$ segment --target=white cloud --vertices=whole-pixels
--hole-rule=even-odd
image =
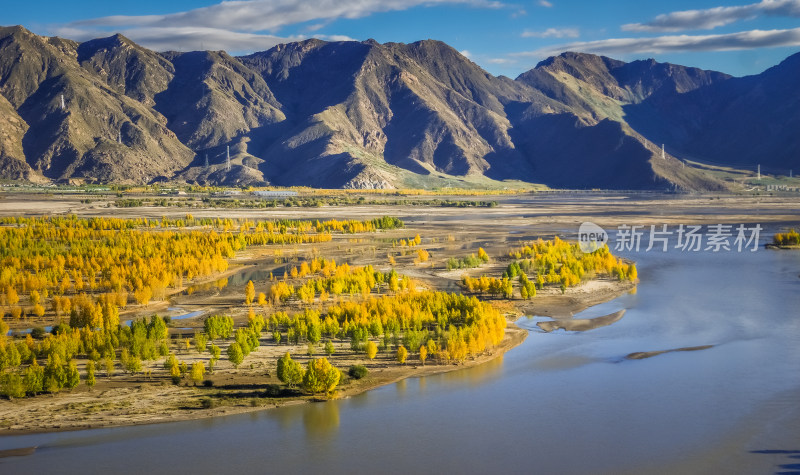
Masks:
[[[549,28],[543,31],[539,31],[525,30],[520,36],[524,38],[576,38],[580,36],[579,30],[576,28]]]
[[[471,53],[470,51],[465,49],[465,50],[460,51],[459,53],[463,56],[467,58],[471,58]]]
[[[762,0],[761,2],[747,5],[727,7],[716,7],[707,9],[680,11],[659,15],[649,22],[643,23],[635,23],[622,25],[621,29],[625,31],[646,32],[674,32],[684,30],[712,29],[739,21],[752,19],[762,16],[775,16],[800,17],[800,0]]]
[[[791,46],[800,46],[800,28],[783,30],[753,30],[729,34],[709,35],[677,35],[646,38],[621,38],[584,42],[576,42],[546,47],[534,51],[515,53],[510,56],[543,58],[560,54],[565,51],[575,51],[599,54],[613,54],[620,55],[625,54],[648,53],[743,50],[748,49]]]
[[[550,2],[546,0],[538,0],[537,4],[540,6],[548,8],[552,8],[554,6],[553,3]]]
[[[517,62],[515,59],[505,58],[490,58],[485,61],[490,64],[505,65],[514,64]]]
[[[74,22],[69,26],[78,27],[101,27],[105,28],[148,27],[178,28],[183,27],[202,27],[252,32],[265,31],[276,31],[285,26],[312,21],[329,21],[341,18],[352,19],[364,17],[379,12],[404,10],[414,7],[447,4],[462,4],[484,8],[499,8],[505,6],[500,2],[488,0],[294,0],[237,0],[223,2],[209,6],[172,14],[139,16],[112,16],[83,20]]]
[[[118,32],[147,47],[156,50],[216,49],[235,51],[253,51],[267,49],[277,44],[306,38],[302,35],[290,37],[275,37],[274,33],[287,26],[311,22],[303,31],[315,32],[336,19],[352,19],[364,17],[378,12],[397,11],[422,6],[447,5],[464,5],[479,8],[504,8],[504,3],[492,0],[234,0],[225,1],[209,6],[171,14],[138,16],[111,16],[81,20],[51,28],[54,34],[80,40],[102,37]],[[340,35],[312,35],[319,38],[334,41],[347,41],[353,39]]]
[[[159,27],[152,27],[121,29],[119,32],[142,46],[157,51],[175,50],[180,51],[205,50],[245,51],[260,51],[269,49],[278,44],[305,39],[304,36],[283,37],[243,32],[237,32],[214,28],[184,26],[171,28]],[[94,29],[78,29],[71,27],[64,27],[54,29],[55,34],[79,41],[83,41],[109,35],[106,31]]]
[[[337,35],[313,34],[312,37],[320,39],[327,41],[335,42],[350,41],[358,41],[358,40],[345,35]]]

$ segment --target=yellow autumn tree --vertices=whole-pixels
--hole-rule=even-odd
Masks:
[[[408,352],[406,348],[404,346],[400,345],[397,350],[396,354],[396,358],[399,363],[401,364],[405,364],[407,358]]]
[[[248,305],[252,304],[254,300],[255,296],[255,289],[252,280],[249,280],[247,284],[246,283],[245,294],[245,304]]]
[[[368,359],[372,360],[376,357],[378,348],[376,344],[372,341],[368,341],[365,348]]]
[[[421,345],[419,349],[419,357],[423,367],[427,358],[427,349],[425,345]]]

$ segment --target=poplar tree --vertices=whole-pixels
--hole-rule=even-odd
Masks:
[[[372,341],[368,341],[366,345],[366,352],[367,356],[370,360],[374,359],[377,354],[377,349],[378,351],[377,345]]]
[[[229,361],[233,364],[235,368],[238,368],[238,365],[241,364],[244,358],[244,354],[241,347],[238,342],[233,342],[228,348],[227,353]]]
[[[205,372],[205,365],[201,362],[195,362],[192,366],[191,373],[191,377],[195,384],[202,382]]]
[[[255,298],[255,289],[252,280],[251,280],[246,284],[245,295],[245,304],[248,305],[252,304]]]
[[[91,388],[96,385],[95,368],[95,362],[92,360],[88,360],[86,366],[86,385]]]
[[[405,347],[401,345],[402,346],[399,346],[396,354],[396,358],[399,363],[404,364],[405,364],[406,359],[408,354],[408,352]]]
[[[305,373],[300,364],[292,360],[290,353],[286,351],[285,355],[278,360],[277,369],[277,375],[279,380],[291,388],[303,382]]]

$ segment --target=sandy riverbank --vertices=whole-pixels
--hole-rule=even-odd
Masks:
[[[208,378],[216,383],[213,387],[173,385],[163,378],[128,377],[98,378],[98,385],[90,390],[82,386],[68,393],[0,402],[0,435],[19,435],[28,433],[61,431],[142,424],[160,423],[235,414],[323,400],[325,396],[293,395],[278,397],[268,395],[278,382],[274,375],[262,370],[265,361],[292,347],[261,347],[248,357],[252,367],[233,370],[219,370]],[[524,341],[528,332],[509,322],[504,339],[490,351],[459,364],[439,364],[429,360],[424,366],[414,361],[401,366],[387,355],[380,355],[370,363],[347,356],[339,358],[335,355],[330,359],[338,367],[352,359],[370,368],[368,376],[360,380],[346,380],[338,389],[334,397],[345,398],[410,377],[419,377],[469,368],[493,360]],[[203,407],[203,400],[213,400],[216,407]],[[305,358],[294,357],[300,362]]]
[[[224,359],[219,361],[215,373],[206,377],[214,383],[212,387],[193,386],[186,379],[177,386],[155,369],[161,365],[160,360],[149,364],[156,376],[118,374],[108,377],[98,370],[97,384],[92,390],[82,385],[69,392],[0,402],[0,435],[62,431],[128,425],[160,423],[235,414],[321,400],[320,396],[312,396],[289,392],[282,387],[275,374],[275,361],[286,351],[291,352],[295,360],[304,363],[310,358],[305,355],[306,345],[281,345],[265,344],[250,354],[242,365],[236,370]],[[508,314],[509,323],[503,341],[490,351],[459,364],[439,364],[430,358],[424,366],[411,359],[404,365],[397,364],[392,353],[380,353],[373,361],[367,361],[362,354],[353,354],[347,342],[335,342],[336,352],[330,359],[335,366],[346,371],[351,364],[364,364],[369,370],[368,376],[360,380],[343,378],[335,397],[345,398],[407,378],[460,370],[482,364],[499,357],[525,340],[528,332],[514,325],[513,321],[520,315],[529,314],[566,316],[590,306],[610,300],[631,290],[633,284],[610,280],[606,281],[591,281],[570,289],[564,294],[546,291],[531,301],[500,301],[494,302]],[[208,358],[192,350],[177,353],[178,359],[187,363]]]

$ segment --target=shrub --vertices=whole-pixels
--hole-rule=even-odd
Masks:
[[[54,335],[58,335],[64,333],[69,330],[71,329],[69,325],[65,323],[58,323],[60,324],[54,326],[50,332]]]
[[[362,365],[354,365],[349,368],[348,373],[349,377],[356,380],[364,378],[368,373],[368,371],[366,367]]]
[[[209,397],[205,397],[201,399],[201,404],[202,408],[206,409],[210,409],[215,407],[217,406],[217,402],[213,399]]]

